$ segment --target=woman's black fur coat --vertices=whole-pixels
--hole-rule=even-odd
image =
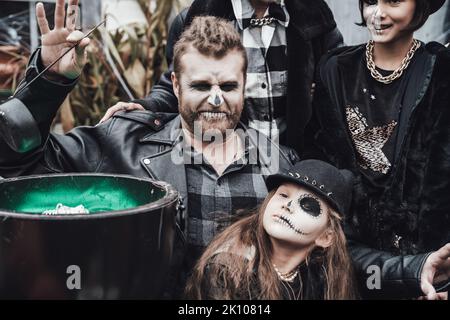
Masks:
[[[422,254],[438,249],[450,240],[450,50],[437,43],[428,43],[425,48],[428,54],[428,65],[427,70],[418,81],[422,81],[420,88],[415,97],[409,119],[402,118],[399,125],[403,131],[397,145],[397,156],[384,187],[377,192],[373,192],[360,173],[352,140],[347,128],[343,95],[345,94],[344,83],[357,83],[357,62],[365,52],[365,45],[337,49],[323,58],[319,70],[313,110],[314,115],[307,131],[311,142],[304,157],[321,158],[341,168],[351,169],[357,176],[354,192],[352,209],[345,219],[351,252],[362,280],[368,277],[366,268],[372,264],[379,265],[382,269],[383,280],[395,280],[399,286],[395,285],[391,292],[385,292],[382,297],[416,295],[420,293],[419,279],[422,266],[427,256]],[[394,267],[393,261],[398,262],[398,268]],[[415,258],[405,255],[417,255]]]

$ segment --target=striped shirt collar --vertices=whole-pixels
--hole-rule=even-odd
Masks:
[[[254,17],[255,11],[249,0],[231,0],[234,13],[237,22],[241,30],[243,30],[243,19],[250,19]],[[284,0],[276,0],[276,2],[283,10],[286,16],[286,21],[277,20],[281,25],[287,28],[289,24],[290,18]],[[269,13],[266,11],[265,16]]]

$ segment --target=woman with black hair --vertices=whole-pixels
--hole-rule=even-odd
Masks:
[[[367,27],[373,39],[366,44],[338,49],[326,55],[320,64],[317,76],[313,118],[307,131],[311,135],[307,155],[323,158],[339,168],[350,169],[356,176],[352,209],[347,221],[347,234],[353,261],[360,279],[360,287],[363,297],[402,298],[425,296],[429,299],[445,299],[447,290],[450,271],[450,51],[436,42],[425,44],[414,38],[414,32],[426,22],[430,14],[436,12],[446,0],[359,0],[359,7],[363,26]],[[379,276],[380,283],[369,284]]]

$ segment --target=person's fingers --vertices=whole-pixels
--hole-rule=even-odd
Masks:
[[[443,269],[442,273],[446,275],[449,280],[450,278],[450,258],[448,258],[442,265],[442,269]]]
[[[440,260],[436,265],[436,270],[437,268],[434,278],[433,283],[439,283],[448,281],[450,278],[450,258],[448,258],[444,261]]]
[[[125,110],[129,111],[136,110],[145,110],[145,109],[142,105],[135,103],[126,103],[124,107],[125,109]]]
[[[109,113],[109,112],[108,110],[99,122],[98,124],[100,124],[106,121],[110,118]]]
[[[78,5],[79,0],[69,0],[67,11],[66,22],[66,27],[69,31],[73,31],[76,29],[78,18],[80,13],[80,9]]]
[[[77,64],[81,69],[86,64],[87,60],[87,52],[84,47],[81,46],[82,43],[85,42],[85,39],[84,39],[83,39],[79,46],[76,47],[76,58]],[[89,44],[89,39],[86,39],[87,41],[87,44]]]
[[[89,45],[91,40],[88,38],[83,38],[80,42],[78,46],[81,48],[83,48],[83,49]]]
[[[434,277],[433,282],[435,284],[437,284],[448,281],[450,277],[445,273],[437,272]]]
[[[437,300],[448,300],[448,292],[439,292],[441,293],[437,293]]]
[[[450,256],[450,243],[448,243],[442,247],[437,251],[435,252],[436,254],[436,258],[440,260],[447,260]]]
[[[77,57],[78,59],[82,58],[83,60],[83,66],[86,61],[85,61],[87,57],[87,51],[85,50],[88,45],[89,45],[90,41],[90,39],[89,38],[86,38],[82,39],[76,48]]]
[[[81,31],[77,30],[72,32],[67,36],[66,40],[69,42],[71,42],[75,43],[79,41],[84,38],[84,34]]]
[[[66,17],[66,27],[69,31],[73,31],[76,29],[76,25],[79,13],[79,8],[77,5],[77,1],[71,0],[69,0],[69,3],[67,8]]]
[[[78,30],[71,32],[65,40],[74,44],[78,43],[76,47],[75,46],[76,56],[77,65],[82,66],[85,64],[86,56],[85,47],[90,43],[90,39],[88,38],[84,38],[85,35],[84,35],[81,31]]]
[[[437,299],[437,295],[435,289],[431,283],[427,280],[421,282],[421,288],[426,297],[427,300],[435,300]]]
[[[115,105],[109,108],[103,117],[100,121],[99,123],[102,123],[106,121],[112,117],[117,111],[122,110],[122,102],[120,102]]]
[[[40,2],[36,4],[36,16],[39,29],[40,29],[41,35],[43,35],[49,32],[50,32],[48,21],[46,17],[45,11],[43,3]]]
[[[104,116],[98,123],[102,123],[106,121],[111,118],[114,114],[120,111],[144,110],[145,110],[143,106],[139,104],[135,103],[131,103],[119,102],[118,103],[108,109]]]
[[[64,28],[65,8],[64,9],[65,4],[65,0],[56,0],[55,12],[54,21],[55,25],[55,29],[60,29]]]
[[[101,124],[107,120],[106,116],[106,112],[105,114],[100,120],[97,124],[97,126]]]
[[[428,300],[429,298],[431,301],[436,293],[435,289],[432,284],[433,282],[434,277],[436,273],[436,269],[434,265],[435,257],[437,252],[433,252],[426,260],[422,270],[421,277],[421,287],[422,291]]]

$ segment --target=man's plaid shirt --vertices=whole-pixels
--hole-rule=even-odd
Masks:
[[[196,252],[201,253],[219,231],[229,224],[231,216],[242,210],[248,210],[256,208],[264,199],[267,194],[267,190],[260,165],[255,159],[251,150],[255,150],[256,146],[246,143],[245,156],[230,164],[220,176],[216,171],[201,154],[191,147],[185,148],[185,157],[190,158],[189,163],[185,164],[187,185],[189,215],[187,241],[191,248],[190,253]]]
[[[275,21],[269,25],[258,27],[251,27],[250,20],[255,17],[255,11],[249,0],[231,0],[236,20],[234,21],[235,27],[241,34],[242,42],[246,50],[249,62],[247,73],[247,83],[246,87],[244,116],[248,122],[249,127],[259,130],[272,139],[283,133],[286,129],[287,81],[288,77],[286,31],[289,24],[289,15],[284,4],[284,0],[280,0],[270,4],[265,16],[275,17]]]

